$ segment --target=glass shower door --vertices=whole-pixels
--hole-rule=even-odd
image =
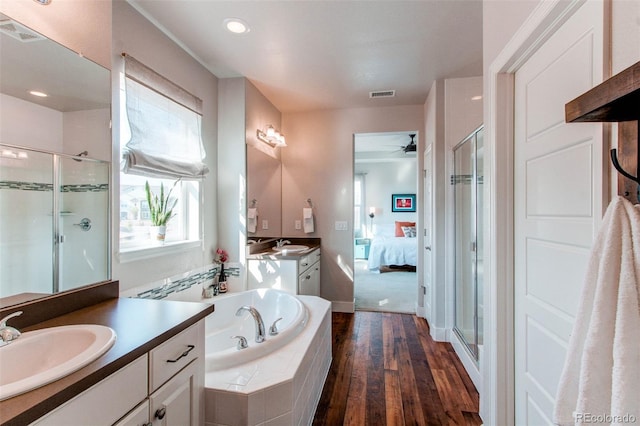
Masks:
[[[109,277],[108,255],[109,249],[108,233],[109,229],[109,193],[108,189],[109,179],[109,164],[104,162],[83,158],[60,157],[59,180],[58,252],[59,260],[59,290],[63,291],[89,283],[101,282]]]
[[[483,132],[482,127],[454,148],[454,172],[451,182],[454,188],[455,256],[455,279],[454,330],[477,361],[479,353],[479,347],[482,343],[481,333],[482,307],[479,302],[482,291],[482,221],[483,145]]]

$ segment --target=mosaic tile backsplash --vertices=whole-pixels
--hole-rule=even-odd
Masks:
[[[214,265],[204,271],[187,273],[177,278],[172,278],[168,279],[169,283],[165,283],[137,293],[134,297],[150,299],[161,299],[165,298],[172,293],[180,292],[188,289],[195,285],[206,283],[213,280],[219,271],[218,266]],[[225,267],[225,275],[239,277],[239,267]]]

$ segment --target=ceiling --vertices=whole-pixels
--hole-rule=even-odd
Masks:
[[[0,33],[0,92],[21,99],[63,112],[108,108],[111,102],[110,75],[108,70],[80,56],[76,53],[10,20],[6,15],[0,14],[0,25],[3,29]],[[31,89],[47,93],[48,97],[36,97],[28,93]],[[9,33],[33,37],[21,42],[18,37],[11,37]],[[13,30],[3,30],[9,27]]]
[[[418,136],[416,131],[409,131],[405,132],[367,133],[354,134],[354,162],[359,163],[384,162],[393,161],[415,161],[416,157],[416,152],[404,153],[403,148],[410,143],[411,139],[410,135],[415,134],[414,141],[418,144]]]
[[[424,104],[431,84],[436,79],[478,76],[482,74],[482,0],[278,1],[151,0],[127,0],[140,12],[219,78],[246,76],[283,113],[323,109]],[[231,17],[240,18],[250,25],[250,32],[240,35],[233,34],[224,29],[223,20]],[[396,90],[396,97],[369,99],[369,91]]]

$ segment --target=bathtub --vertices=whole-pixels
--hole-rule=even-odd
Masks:
[[[288,293],[271,289],[259,289],[240,293],[233,293],[215,302],[215,311],[206,318],[205,360],[206,370],[211,371],[224,369],[258,359],[281,348],[297,337],[307,324],[308,318],[308,310],[301,300]],[[261,315],[265,326],[266,340],[260,343],[255,342],[256,325],[252,316],[246,310],[239,316],[235,315],[238,308],[245,305],[254,307]],[[242,336],[246,338],[248,345],[247,349],[237,350],[238,339],[232,336]],[[273,336],[269,335],[270,326],[279,318],[283,318],[277,322],[278,335]]]
[[[205,426],[230,425],[311,425],[331,362],[331,303],[321,298],[313,296],[298,296],[272,289],[258,289],[244,292],[227,294],[204,300],[215,305],[215,311],[205,319]],[[237,309],[245,305],[254,306],[260,313],[265,324],[266,342],[255,343],[255,322],[252,316],[244,310],[239,318],[235,316]],[[237,350],[237,339],[230,336],[243,335],[247,340],[249,348]],[[280,317],[284,318],[277,323],[279,333],[275,336],[269,336],[269,329],[272,323]]]

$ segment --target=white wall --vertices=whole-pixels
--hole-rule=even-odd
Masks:
[[[424,128],[424,114],[422,105],[411,106],[328,110],[283,114],[283,131],[286,135],[288,147],[282,151],[283,167],[283,235],[289,237],[301,237],[306,235],[321,238],[322,248],[321,273],[321,296],[335,303],[334,309],[353,309],[353,135],[357,133],[370,133],[404,131],[418,131],[418,151],[421,151],[422,141],[419,130]],[[316,221],[314,234],[305,234],[300,230],[295,230],[295,220],[301,220],[302,210],[309,197],[313,202]],[[347,221],[348,231],[335,231],[335,221]],[[421,206],[418,202],[418,229],[422,229],[420,216]],[[420,157],[417,168],[421,169],[423,161]],[[421,178],[416,192],[421,193]],[[422,245],[422,232],[417,243]],[[421,257],[417,268],[421,267]]]
[[[63,118],[63,134],[64,132],[63,152],[67,154],[76,155],[84,151],[88,151],[88,157],[111,162],[112,146],[110,126],[111,114],[110,109],[97,109],[93,110],[65,112]]]
[[[416,156],[411,158],[397,161],[362,163],[356,163],[355,173],[365,173],[365,194],[366,204],[363,209],[367,215],[371,206],[376,208],[375,216],[373,220],[374,230],[378,229],[382,226],[395,226],[395,221],[416,221],[417,213],[403,212],[392,212],[391,205],[392,194],[416,194],[417,186],[417,165]],[[365,216],[368,230],[371,222],[369,217]]]
[[[113,228],[112,251],[113,279],[120,279],[120,289],[124,290],[175,275],[211,263],[214,252],[218,245],[218,212],[217,208],[218,166],[217,139],[218,115],[218,97],[217,78],[208,71],[124,1],[114,1],[113,6],[113,43],[112,58],[114,67],[113,80],[113,110],[114,134],[112,188],[117,188],[113,192]],[[204,241],[203,246],[165,254],[152,258],[126,262],[122,262],[118,253],[119,195],[117,189],[119,185],[118,165],[119,161],[119,71],[123,70],[122,52],[126,52],[191,93],[203,100],[202,138],[207,155],[205,161],[211,171],[200,186],[203,193],[203,213]]]
[[[0,93],[0,141],[4,143],[52,152],[63,152],[63,116],[61,112]],[[37,125],[34,124],[34,117],[37,117]]]

